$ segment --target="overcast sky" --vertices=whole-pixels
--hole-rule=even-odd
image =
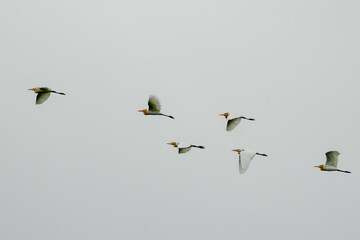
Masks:
[[[359,147],[360,9],[360,1],[320,0],[229,1],[189,0],[176,1],[156,0],[101,1],[69,0],[56,1],[40,0],[28,1],[21,0],[0,2],[0,87],[1,124],[0,129],[0,240],[117,239],[359,239],[360,166]],[[256,156],[245,175],[239,175],[238,158],[233,148],[245,148],[268,154],[268,158]],[[352,174],[322,172],[312,166],[325,163],[325,151],[339,150],[339,168],[352,171]],[[149,94],[158,95],[163,112],[174,116],[175,120],[157,116],[144,116],[136,110],[146,108]],[[217,114],[228,112],[256,118],[256,122],[244,121],[230,133],[225,131],[226,120]],[[27,88],[47,86],[66,95],[52,95],[43,105],[35,105],[35,94]],[[206,150],[196,149],[179,156],[176,149],[165,143],[179,141],[205,146]]]

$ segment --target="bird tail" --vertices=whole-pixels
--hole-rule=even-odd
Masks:
[[[352,173],[349,171],[339,170],[339,168],[337,171],[345,173]]]
[[[205,147],[203,146],[192,145],[190,146],[194,147],[202,149],[205,149]]]
[[[268,155],[260,153],[255,153],[258,155],[268,157]]]

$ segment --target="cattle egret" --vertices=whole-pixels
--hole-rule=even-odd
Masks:
[[[223,114],[219,114],[220,116],[224,116],[228,121],[227,122],[226,130],[229,131],[233,130],[236,126],[238,126],[242,118],[243,119],[249,120],[252,121],[256,120],[252,118],[243,117],[245,116],[235,117],[229,117],[230,114],[227,112]]]
[[[244,174],[247,170],[251,161],[255,156],[256,155],[264,156],[267,157],[267,155],[265,154],[255,152],[251,150],[239,149],[235,149],[231,151],[233,151],[237,152],[239,155],[239,168],[240,174]]]
[[[47,100],[49,98],[50,94],[50,93],[54,93],[62,95],[65,95],[65,93],[58,92],[54,91],[49,88],[45,87],[40,87],[36,88],[28,89],[29,90],[33,90],[36,94],[37,92],[36,103],[37,104],[41,104]]]
[[[169,142],[171,143],[166,143],[172,145],[177,148],[178,148],[178,153],[181,154],[185,153],[191,150],[192,147],[201,148],[199,149],[203,149],[206,147],[202,146],[193,145],[181,142]]]
[[[145,116],[146,115],[160,115],[168,117],[174,119],[174,117],[169,115],[166,115],[160,112],[161,108],[160,102],[159,101],[156,96],[152,95],[149,97],[148,104],[148,109],[138,110],[139,112],[143,112]]]
[[[320,168],[321,171],[337,171],[345,173],[351,173],[350,171],[346,171],[338,169],[337,168],[338,160],[338,156],[341,154],[337,151],[330,151],[325,154],[326,156],[326,161],[325,165],[313,166]]]

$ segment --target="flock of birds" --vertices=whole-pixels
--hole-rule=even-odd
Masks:
[[[267,157],[267,155],[265,154],[246,149],[235,149],[231,151],[237,152],[239,157],[239,168],[240,174],[244,174],[247,170],[249,166],[252,159],[257,155]],[[346,173],[352,173],[348,171],[341,170],[337,168],[339,152],[337,151],[330,151],[326,153],[326,161],[325,165],[313,166],[320,168],[321,171],[336,171]],[[148,109],[138,110],[139,112],[143,112],[144,115],[157,115],[164,116],[173,119],[175,117],[161,113],[161,106],[159,101],[155,95],[150,95],[148,102]],[[33,91],[37,94],[36,99],[36,104],[41,104],[46,101],[49,97],[51,93],[57,93],[55,94],[65,95],[64,93],[55,91],[49,88],[45,87],[39,87],[37,88],[27,89]],[[230,117],[230,115],[228,112],[219,115],[224,116],[227,120],[226,131],[232,131],[235,127],[239,125],[241,120],[243,119],[251,121],[254,121],[255,119],[242,116],[234,116]],[[185,153],[191,150],[191,148],[196,148],[203,149],[206,147],[186,143],[182,142],[171,142],[167,143],[178,149],[178,153],[181,154]]]

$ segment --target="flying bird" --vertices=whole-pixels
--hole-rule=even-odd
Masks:
[[[193,145],[181,142],[169,142],[171,143],[166,143],[172,145],[177,148],[178,148],[178,153],[181,154],[185,153],[191,150],[192,147],[203,149],[206,147],[202,146]]]
[[[247,170],[252,159],[257,155],[268,157],[266,156],[268,155],[260,153],[252,151],[252,150],[239,149],[235,149],[231,151],[233,151],[237,152],[239,155],[239,168],[240,174],[244,174]]]
[[[229,117],[230,113],[226,112],[227,113],[221,114],[218,115],[223,116],[228,120],[227,123],[226,130],[229,131],[233,130],[234,128],[240,124],[241,119],[244,119],[252,121],[256,120],[252,118],[243,117],[245,116],[235,117]]]
[[[49,97],[51,93],[57,93],[55,94],[65,95],[65,93],[57,92],[46,87],[40,87],[36,88],[28,89],[29,90],[33,90],[36,94],[37,92],[36,103],[37,104],[41,104],[46,101]]]
[[[174,117],[169,115],[166,115],[160,112],[161,110],[161,106],[159,101],[157,97],[153,95],[152,94],[149,98],[148,103],[148,109],[138,110],[139,112],[143,112],[145,116],[146,115],[160,115],[168,117],[174,119]]]
[[[338,169],[337,167],[338,161],[338,156],[341,154],[337,151],[328,151],[330,152],[326,152],[326,161],[325,165],[321,165],[315,166],[313,167],[317,167],[320,168],[321,171],[337,171],[345,173],[351,173],[350,171],[346,171]]]

